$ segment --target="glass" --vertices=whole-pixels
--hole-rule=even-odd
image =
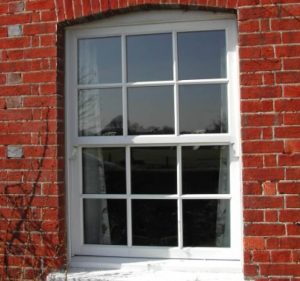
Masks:
[[[218,84],[214,85],[185,85],[179,86],[179,118],[180,134],[193,134],[216,133],[225,133],[228,131],[227,127],[227,85],[221,85]]]
[[[111,88],[109,89],[104,89],[82,90],[79,91],[78,103],[79,111],[78,109],[79,129],[78,136],[108,136],[123,135],[122,101],[122,94],[120,88]]]
[[[126,200],[118,199],[83,199],[84,221],[84,243],[87,244],[117,245],[127,245],[127,231],[126,208]]]
[[[122,75],[121,72],[121,37],[107,37],[105,38],[81,39],[78,42],[78,59],[79,63],[78,68],[78,84],[116,83],[120,83]]]
[[[225,30],[218,30],[216,31],[183,32],[177,34],[178,50],[178,75],[180,80],[193,79],[226,78],[226,51]]]
[[[178,246],[177,223],[177,200],[132,200],[132,225],[133,245],[144,246]]]
[[[151,134],[174,134],[174,107],[173,88],[169,86],[153,86],[151,87],[136,87],[128,89],[128,135]]]
[[[197,146],[189,147],[182,147],[182,188],[183,194],[225,194],[229,193],[229,150],[227,146],[203,146],[201,147]]]
[[[133,194],[176,194],[177,190],[176,183],[176,147],[146,147],[140,148],[131,148],[131,188]]]
[[[229,200],[196,200],[183,200],[183,243],[184,247],[230,247],[230,204]]]
[[[125,160],[125,148],[83,148],[82,151],[83,182],[83,194],[122,194],[126,193],[126,183]]]
[[[143,35],[127,36],[127,81],[131,82],[140,81],[172,80],[173,71],[172,52],[172,38],[171,34],[152,34],[150,35]]]

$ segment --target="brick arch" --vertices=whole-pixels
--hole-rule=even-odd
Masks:
[[[100,14],[105,15],[110,15],[116,13],[122,13],[126,11],[132,11],[140,9],[146,9],[177,8],[188,9],[192,8],[218,11],[231,10],[236,9],[238,0],[190,0],[192,1],[182,0],[173,1],[147,0],[98,0],[85,1],[75,0],[57,0],[55,4],[57,20],[59,23],[67,21],[78,20],[90,17],[96,17]]]

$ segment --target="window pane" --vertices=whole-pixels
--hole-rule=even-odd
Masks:
[[[108,199],[83,199],[84,217],[84,243],[87,244],[119,245],[126,245],[127,243],[126,201],[118,199],[114,200]]]
[[[112,88],[110,89],[105,89],[83,90],[79,91],[78,105],[79,109],[78,111],[79,127],[79,136],[108,136],[121,135],[123,134],[122,107],[122,96],[120,88]]]
[[[182,186],[183,194],[224,194],[229,193],[229,150],[227,146],[195,146],[191,147],[182,147]]]
[[[83,193],[88,194],[122,194],[126,193],[126,184],[125,161],[125,148],[83,148],[82,151],[83,180]]]
[[[172,38],[171,34],[157,34],[153,35],[149,35],[127,36],[127,79],[129,82],[140,81],[167,80],[171,80],[173,71],[172,66]]]
[[[179,87],[179,112],[180,134],[185,134],[219,133],[223,133],[227,132],[227,94],[226,85],[185,85]]]
[[[176,194],[177,190],[176,183],[176,147],[149,147],[145,148],[131,148],[131,188],[133,194]]]
[[[132,200],[132,223],[133,241],[133,245],[156,246],[178,246],[177,225],[177,200]]]
[[[221,78],[226,78],[226,52],[225,31],[201,31],[199,32],[190,32],[178,33],[178,71],[179,79],[185,80],[186,79],[198,79]]]
[[[114,83],[121,82],[121,41],[120,37],[108,37],[106,38],[84,39],[79,40],[79,55],[79,64],[78,71],[79,75],[78,79],[79,84],[86,84],[109,83]]]
[[[128,88],[128,131],[129,135],[150,134],[174,134],[174,107],[173,88],[168,86],[163,86],[159,87],[146,87]]]
[[[183,243],[184,247],[230,247],[230,204],[229,200],[183,200]]]

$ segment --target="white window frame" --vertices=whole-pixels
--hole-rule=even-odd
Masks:
[[[184,12],[180,11],[155,11],[118,16],[93,23],[68,28],[66,32],[66,153],[66,173],[68,193],[69,256],[105,256],[163,258],[188,259],[193,256],[199,259],[226,260],[242,260],[241,177],[240,140],[239,79],[236,21],[234,16],[230,14],[215,13],[195,11]],[[230,194],[204,195],[183,195],[199,199],[230,199],[230,248],[205,247],[193,248],[170,247],[166,250],[156,247],[134,246],[134,251],[128,246],[83,245],[83,212],[81,188],[82,176],[81,158],[83,147],[106,147],[121,146],[126,147],[126,163],[130,166],[129,147],[140,146],[193,145],[228,145],[230,153]],[[175,116],[175,135],[130,136],[126,135],[113,137],[107,136],[78,137],[77,118],[77,93],[79,89],[100,88],[112,85],[77,85],[77,40],[84,38],[92,38],[119,35],[122,41],[122,64],[123,72],[122,83],[113,84],[122,88],[123,106],[123,131],[127,131],[127,121],[126,87],[161,85],[174,85],[174,105],[178,112],[178,85],[199,84],[227,84],[228,104],[228,133],[179,135],[179,121]],[[203,30],[225,30],[227,54],[227,78],[218,79],[178,80],[176,67],[174,67],[175,76],[173,81],[141,82],[132,83],[126,82],[124,58],[125,35],[172,32],[174,41],[176,32],[193,31],[200,31]],[[110,196],[108,198],[128,198],[121,195]],[[105,195],[93,195],[92,198],[105,198]],[[127,184],[130,184],[130,176],[127,170]],[[181,149],[177,148],[177,155],[179,159]],[[181,176],[179,171],[178,177],[179,183]],[[89,198],[88,194],[83,198]]]

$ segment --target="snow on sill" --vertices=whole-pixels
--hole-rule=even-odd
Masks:
[[[163,281],[244,281],[243,274],[239,273],[204,273],[167,271],[138,271],[116,270],[97,270],[73,268],[70,272],[66,273],[52,273],[47,277],[47,281],[97,281]]]
[[[79,258],[77,261],[71,263],[72,268],[71,268],[66,272],[55,272],[48,275],[47,281],[244,281],[244,277],[241,268],[241,264],[236,262],[221,261],[217,262],[205,261],[197,261],[179,262],[158,260],[156,261],[137,261],[121,259],[117,261],[113,259],[100,259],[94,263],[95,259],[86,257],[86,259]]]

